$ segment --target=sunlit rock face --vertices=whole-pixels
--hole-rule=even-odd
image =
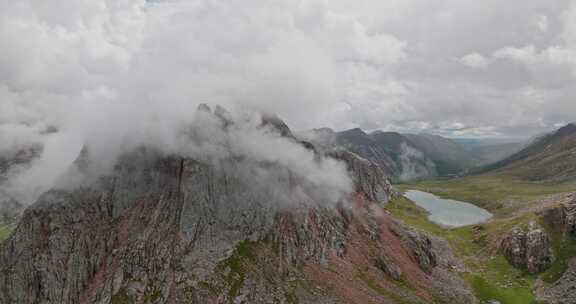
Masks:
[[[71,189],[49,191],[25,211],[15,232],[0,248],[1,281],[0,303],[288,303],[296,301],[302,303],[424,303],[441,298],[453,303],[475,303],[472,293],[452,270],[455,261],[444,243],[408,228],[392,219],[381,207],[393,194],[387,177],[379,167],[349,152],[315,153],[317,163],[329,160],[341,162],[353,183],[346,196],[327,196],[310,186],[309,181],[284,164],[237,157],[200,159],[166,154],[152,149],[142,148],[122,155],[112,172],[92,183]],[[314,152],[314,146],[300,142],[284,129],[277,133]],[[263,169],[268,179],[262,179]],[[276,121],[273,125],[286,126]]]

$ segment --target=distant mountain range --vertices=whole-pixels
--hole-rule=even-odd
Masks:
[[[554,182],[559,182],[576,179],[576,124],[568,124],[554,132],[535,138],[525,147],[518,152],[491,165],[484,168],[483,172],[494,172],[509,175],[524,180]]]
[[[478,166],[485,166],[501,160],[519,151],[527,145],[527,141],[520,139],[498,138],[455,138],[451,140],[460,145],[474,158],[478,160]]]
[[[427,134],[403,134],[395,132],[376,131],[368,133],[358,128],[337,132],[328,128],[322,128],[305,132],[299,135],[319,146],[330,147],[339,146],[377,163],[389,173],[392,178],[398,181],[404,181],[437,177],[446,177],[462,175],[474,168],[500,160],[519,150],[523,144],[517,143],[476,140],[454,140],[440,136]]]

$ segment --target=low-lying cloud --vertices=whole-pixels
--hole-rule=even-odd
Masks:
[[[14,183],[23,184],[40,179],[50,185],[57,174],[43,174],[65,168],[83,146],[99,157],[103,172],[125,148],[146,144],[166,145],[183,126],[190,122],[200,103],[220,104],[228,108],[242,107],[277,114],[298,130],[317,127],[379,129],[405,131],[426,131],[449,136],[529,136],[576,119],[576,104],[572,99],[575,93],[576,7],[571,1],[525,0],[504,1],[420,0],[338,0],[332,1],[242,0],[155,0],[15,1],[0,0],[0,155],[9,156],[28,147],[43,146],[41,155],[32,162],[37,171],[20,168]]]
[[[302,126],[315,124],[310,119],[321,117],[336,105],[349,72],[371,64],[382,66],[393,64],[403,57],[404,44],[394,37],[380,32],[371,32],[353,17],[333,12],[321,1],[302,2],[280,1],[196,1],[92,0],[72,3],[62,0],[44,4],[29,0],[0,2],[0,43],[3,47],[0,58],[0,128],[1,151],[17,151],[25,146],[43,146],[40,157],[14,171],[11,184],[31,196],[55,183],[58,175],[74,161],[83,147],[98,157],[95,168],[103,172],[111,167],[116,157],[128,148],[143,145],[174,147],[176,134],[192,120],[197,106],[204,102],[279,114]],[[310,155],[281,141],[272,142],[277,149],[265,153],[245,144],[263,139],[256,133],[239,132],[234,146],[253,156],[295,167],[298,172],[310,167]],[[305,174],[316,184],[334,183],[314,170],[331,170],[320,166]],[[297,162],[287,154],[301,155],[303,163]]]

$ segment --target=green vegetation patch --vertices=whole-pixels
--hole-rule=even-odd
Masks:
[[[555,223],[549,223],[543,220],[543,224],[549,236],[550,236],[554,253],[555,259],[549,269],[544,272],[541,277],[544,282],[549,283],[553,283],[560,279],[568,267],[568,261],[576,256],[576,240],[574,237],[565,235],[564,231],[560,231]]]
[[[481,255],[482,256],[490,254],[492,243],[498,238],[503,235],[517,225],[528,222],[536,216],[529,214],[509,220],[497,220],[484,224],[447,229],[428,220],[428,212],[406,198],[402,197],[393,200],[386,204],[385,208],[392,214],[394,218],[399,219],[408,225],[428,232],[448,240],[454,249],[464,257]]]
[[[418,206],[409,200],[403,197],[399,197],[392,200],[385,205],[385,209],[389,211],[393,216],[394,218],[399,219],[411,226],[439,235],[444,235],[446,231],[442,227],[432,222],[428,221],[428,212],[424,209]]]
[[[250,262],[255,262],[256,256],[254,248],[257,243],[245,240],[239,243],[229,258],[222,262],[220,266],[224,273],[224,278],[229,287],[228,295],[232,298],[236,297],[239,293],[244,283],[246,275],[246,264]]]
[[[474,290],[477,296],[481,301],[496,300],[503,304],[536,304],[538,303],[531,292],[529,286],[517,287],[506,287],[485,278],[479,275],[471,275],[464,275],[467,281]]]
[[[508,264],[504,257],[496,252],[494,245],[497,239],[516,226],[526,223],[535,218],[533,214],[506,220],[496,220],[485,224],[449,229],[444,228],[429,221],[427,212],[406,198],[398,198],[385,205],[386,209],[396,218],[411,226],[428,232],[448,240],[455,252],[465,263],[470,272],[463,274],[464,278],[474,290],[478,298],[484,301],[491,300],[497,300],[503,304],[526,304],[537,303],[532,292],[532,287],[537,277],[515,268]]]
[[[552,183],[533,182],[516,179],[509,175],[499,174],[485,174],[454,179],[440,179],[407,184],[397,185],[396,189],[400,191],[415,189],[432,193],[441,197],[469,202],[488,210],[495,215],[495,219],[485,224],[451,229],[446,229],[428,221],[426,212],[407,199],[401,198],[391,202],[386,207],[394,216],[410,225],[447,239],[456,253],[465,263],[471,272],[463,276],[481,300],[497,300],[504,304],[525,304],[536,303],[532,291],[532,287],[538,276],[529,274],[522,270],[514,269],[497,251],[496,242],[514,227],[523,227],[533,220],[539,220],[540,217],[532,213],[521,213],[515,212],[536,203],[540,199],[553,194],[576,191],[576,182]],[[559,231],[554,219],[541,221],[551,238],[555,259],[551,267],[539,276],[545,282],[550,284],[556,282],[566,271],[570,259],[576,256],[576,238],[566,237],[563,231]]]
[[[147,290],[144,296],[144,303],[154,303],[162,297],[162,293],[161,289],[155,286],[153,286],[153,287]]]
[[[14,225],[3,224],[1,221],[0,224],[0,243],[4,242],[10,235],[14,227],[12,226]]]
[[[565,192],[570,192],[576,190],[576,182],[554,183],[531,182],[514,179],[508,176],[493,174],[487,174],[483,175],[471,176],[462,178],[448,179],[439,179],[395,186],[401,191],[413,189],[429,192],[444,198],[454,199],[471,203],[488,210],[493,213],[496,217],[503,218],[513,214],[514,211],[527,206],[527,204],[545,196]]]
[[[479,271],[474,274],[468,274],[464,277],[472,287],[480,300],[497,300],[504,304],[526,304],[537,303],[532,292],[532,287],[536,279],[535,275],[528,274],[526,271],[514,268],[508,263],[502,255],[496,255],[483,261]]]
[[[111,304],[130,304],[134,303],[134,301],[127,293],[125,289],[120,289],[118,292],[111,297]]]

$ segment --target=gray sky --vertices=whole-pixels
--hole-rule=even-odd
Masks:
[[[204,102],[246,106],[277,113],[295,129],[319,127],[425,131],[451,136],[515,137],[532,135],[576,120],[576,3],[565,0],[310,0],[155,0],[50,0],[0,0],[0,138],[4,147],[45,140],[45,129],[52,125],[61,131],[64,141],[78,146],[85,142],[106,143],[122,142],[138,133],[159,137],[190,117],[197,104]]]

